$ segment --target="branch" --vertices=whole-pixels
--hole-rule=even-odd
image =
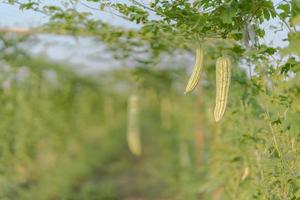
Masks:
[[[19,35],[29,35],[42,34],[59,35],[73,36],[77,36],[73,34],[63,30],[59,31],[49,31],[41,29],[34,28],[32,29],[28,28],[14,27],[0,27],[0,33],[13,33]],[[94,36],[92,34],[82,33],[81,32],[78,36]]]
[[[0,33],[8,33],[23,34],[33,34],[33,30],[26,28],[10,27],[6,27],[8,28],[0,28]]]

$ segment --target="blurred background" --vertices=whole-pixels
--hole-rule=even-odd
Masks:
[[[1,28],[9,30],[1,34],[0,52],[1,84],[1,160],[0,195],[1,199],[132,199],[177,199],[192,197],[199,192],[199,178],[203,172],[200,163],[204,162],[202,124],[197,125],[201,101],[196,102],[196,95],[187,96],[182,95],[188,76],[187,69],[191,70],[195,56],[186,52],[173,57],[165,56],[159,65],[150,67],[131,59],[117,59],[106,49],[105,45],[90,38],[46,34],[20,35],[10,29],[26,30],[41,24],[48,18],[37,12],[20,10],[17,5],[10,5],[1,3],[0,8]],[[131,152],[127,142],[129,129],[129,98],[137,95],[138,119],[131,127],[139,133],[138,138],[140,147],[138,155]],[[100,17],[115,24],[133,28],[137,26],[103,12]],[[182,185],[189,185],[188,189],[182,189]],[[199,145],[194,140],[200,137]]]
[[[27,31],[48,21],[47,16],[31,10],[20,10],[18,5],[0,3],[0,106],[0,199],[56,200],[101,200],[126,199],[131,200],[170,199],[214,199],[249,199],[255,192],[258,196],[269,189],[263,187],[267,178],[263,180],[251,179],[251,174],[260,174],[270,163],[257,161],[264,160],[264,156],[254,152],[268,148],[269,134],[267,121],[272,120],[279,124],[276,118],[262,116],[262,105],[268,104],[270,112],[284,112],[289,99],[282,96],[273,96],[271,100],[266,98],[268,94],[257,94],[258,90],[268,88],[268,79],[250,79],[248,74],[261,72],[268,73],[261,62],[258,68],[249,70],[246,64],[234,62],[228,109],[221,124],[214,123],[213,112],[215,104],[215,59],[214,50],[208,48],[207,53],[212,55],[205,58],[205,71],[199,85],[193,93],[184,96],[184,90],[195,61],[194,52],[179,50],[171,54],[165,54],[153,62],[144,62],[143,58],[148,56],[142,53],[133,58],[128,56],[121,60],[117,52],[111,53],[105,44],[92,38],[52,34],[19,34],[18,31]],[[135,29],[140,27],[110,13],[91,11],[95,17],[117,26]],[[264,42],[275,47],[285,47],[289,43],[282,39],[287,37],[286,29],[276,32],[276,39],[273,31],[265,35]],[[275,90],[282,92],[299,82],[297,76]],[[274,19],[265,24],[266,30],[279,22]],[[297,109],[291,114],[290,123],[297,120]],[[295,122],[290,131],[296,134],[300,127]],[[78,5],[80,11],[90,10],[86,4]],[[293,95],[293,100],[297,106],[299,94]],[[265,84],[258,89],[257,82]],[[217,45],[231,45],[222,43]],[[42,1],[47,4],[51,1]]]

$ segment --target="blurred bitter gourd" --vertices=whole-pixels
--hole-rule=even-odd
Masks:
[[[202,48],[198,47],[196,50],[196,60],[194,68],[191,76],[189,80],[184,93],[186,94],[194,89],[199,81],[203,67],[204,59],[204,53]]]
[[[127,137],[127,141],[129,149],[131,152],[133,154],[137,156],[141,155],[141,142],[140,137],[139,120],[138,111],[139,99],[137,95],[133,95],[129,97],[128,104],[128,118]]]
[[[214,112],[214,117],[216,122],[220,121],[222,118],[225,112],[227,104],[228,95],[230,83],[231,75],[231,71],[230,67],[231,63],[229,58],[225,57],[221,57],[217,59],[216,66],[216,102]]]

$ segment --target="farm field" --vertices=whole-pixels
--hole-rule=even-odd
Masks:
[[[44,0],[0,0],[0,200],[214,200],[300,200],[300,76],[300,0],[192,0],[159,0],[151,1],[131,0],[113,1],[101,0]]]

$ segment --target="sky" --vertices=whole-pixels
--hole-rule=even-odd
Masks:
[[[52,59],[70,62],[78,66],[86,66],[83,68],[87,73],[99,70],[117,67],[125,64],[114,60],[111,55],[105,52],[105,47],[94,44],[93,40],[87,39],[81,39],[77,40],[71,37],[61,36],[39,36],[37,39],[41,41],[31,49],[32,53],[37,54],[47,54]],[[40,13],[28,10],[20,11],[17,5],[9,5],[4,3],[0,3],[0,27],[34,27],[47,21],[47,17]],[[276,33],[268,29],[273,25],[279,23],[279,19],[275,19],[264,23],[262,26],[266,28],[266,36],[263,41],[268,44],[271,44],[275,47],[283,47],[287,45],[287,42],[281,41],[287,37],[287,29]],[[123,26],[133,28],[138,27],[135,25],[111,14],[87,9],[84,5],[80,4],[78,8],[79,10],[92,12],[94,16],[102,20],[119,26]],[[59,0],[44,0],[43,3],[48,4],[54,4],[60,2]],[[275,0],[274,3],[278,3],[279,0]],[[121,2],[127,2],[127,0],[122,0]],[[93,3],[88,5],[93,6]]]
[[[49,56],[51,59],[60,61],[64,62],[65,61],[75,65],[75,67],[81,68],[81,73],[88,73],[91,71],[106,69],[114,65],[118,66],[120,64],[116,60],[113,64],[111,61],[111,55],[106,54],[102,51],[103,47],[95,46],[92,40],[84,39],[76,39],[72,37],[61,36],[57,36],[42,35],[34,39],[40,41],[32,47],[30,50],[32,53],[37,55],[41,54]],[[40,13],[29,10],[19,10],[18,6],[0,3],[0,27],[15,27],[28,28],[37,26],[47,21],[47,17]],[[97,17],[101,17],[101,19],[109,20],[116,17],[114,17],[104,13],[99,13]],[[120,22],[118,20],[114,20],[116,24]],[[47,0],[42,3],[51,3]],[[97,54],[100,56],[93,56]],[[50,2],[53,3],[53,0]]]
[[[20,11],[18,7],[2,3],[0,3],[0,25],[1,27],[10,26],[21,26],[19,27],[29,26],[29,27],[37,25],[45,21],[46,19],[41,14],[30,11]]]
[[[41,54],[46,55],[52,59],[73,64],[79,69],[81,73],[93,73],[94,71],[115,68],[126,65],[125,61],[116,61],[110,54],[106,52],[104,46],[95,43],[92,39],[80,38],[76,38],[65,36],[48,36],[43,35],[36,38],[34,38],[40,41],[29,50],[35,55]],[[26,28],[35,27],[47,21],[47,17],[40,13],[29,10],[20,10],[17,5],[11,5],[3,3],[0,2],[0,27],[15,27]],[[91,12],[97,18],[118,26],[125,26],[129,28],[135,28],[137,26],[111,14],[92,10],[87,8],[83,5],[79,4],[77,8],[81,11],[86,11]],[[48,4],[57,4],[60,0],[44,0],[43,3]],[[87,4],[90,6],[95,6],[92,4]],[[126,0],[121,1],[126,3]]]
[[[12,5],[4,3],[1,3],[1,0],[0,1],[0,17],[1,21],[0,22],[0,26],[13,26],[32,27],[40,24],[47,21],[47,17],[40,13],[29,10],[19,10],[18,5]],[[84,3],[79,3],[77,7],[79,11],[87,11],[92,13],[95,17],[100,18],[104,21],[112,23],[113,25],[117,25],[129,27],[137,27],[133,23],[129,22],[111,14],[111,13],[92,10],[86,7],[85,4],[92,7],[96,7],[97,4],[89,3],[85,1],[80,1]],[[43,4],[54,5],[64,1],[56,0],[42,0]],[[126,0],[121,0],[120,2],[129,2]]]

